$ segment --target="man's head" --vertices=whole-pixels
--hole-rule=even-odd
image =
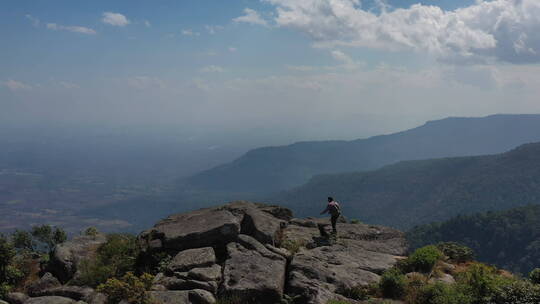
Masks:
[[[332,202],[334,199],[332,197],[328,197],[328,202]]]

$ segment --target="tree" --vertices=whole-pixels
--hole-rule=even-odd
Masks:
[[[13,245],[16,249],[22,250],[33,251],[34,249],[34,242],[30,233],[26,231],[17,229],[11,236]]]
[[[5,282],[7,279],[7,269],[15,255],[15,251],[12,244],[9,241],[3,234],[0,234],[0,282]]]
[[[67,239],[67,235],[65,231],[58,227],[53,228],[49,225],[45,225],[38,226],[34,226],[31,233],[34,238],[40,243],[41,247],[48,252],[52,252],[56,245],[63,243]]]

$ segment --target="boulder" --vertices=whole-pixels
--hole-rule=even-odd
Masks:
[[[290,295],[302,298],[301,302],[321,304],[333,299],[339,298],[339,293],[359,285],[366,285],[378,281],[381,273],[392,267],[406,250],[406,243],[402,233],[390,228],[357,224],[338,224],[338,240],[333,242],[321,237],[317,227],[318,221],[314,220],[302,222],[298,220],[286,228],[283,233],[285,241],[302,244],[306,244],[307,248],[301,249],[293,258],[289,267],[288,282],[288,291]]]
[[[40,296],[40,293],[44,290],[49,289],[55,287],[61,286],[61,284],[59,280],[50,273],[45,273],[40,279],[30,283],[30,284],[26,286],[27,293],[31,296]]]
[[[55,248],[48,267],[48,271],[52,273],[61,281],[65,283],[78,275],[77,271],[81,262],[87,260],[94,258],[99,247],[107,241],[106,236],[102,234],[99,234],[95,236],[80,236],[76,237],[71,240],[58,245]]]
[[[171,216],[159,222],[151,229],[142,233],[139,237],[139,241],[143,247],[147,249],[177,251],[195,248],[224,245],[235,238],[239,234],[241,219],[231,213],[230,211],[216,208],[208,208],[187,213],[177,214]]]
[[[244,217],[242,223],[242,234],[250,235],[260,242],[264,244],[270,244],[275,245],[281,230],[286,224],[286,222],[278,219],[267,213],[255,208],[250,208],[245,211]]]
[[[216,294],[218,286],[217,282],[211,281],[201,281],[190,279],[179,273],[178,273],[180,277],[172,276],[173,277],[165,276],[154,282],[154,286],[164,286],[168,290],[183,290],[202,289],[210,292]],[[152,289],[158,289],[157,287]]]
[[[273,253],[252,237],[245,235],[240,235],[237,242],[232,242],[227,245],[228,258],[225,262],[223,273],[223,293],[227,295],[235,295],[241,298],[242,301],[249,303],[255,301],[258,303],[278,303],[283,295],[286,270],[286,259],[280,255]]]
[[[5,299],[8,303],[13,304],[22,304],[29,298],[26,294],[18,292],[11,292],[6,295]]]
[[[190,249],[179,252],[172,260],[168,267],[168,272],[183,272],[191,270],[192,268],[203,267],[208,267],[214,265],[216,262],[216,258],[214,250],[212,247],[206,247],[202,248]]]
[[[192,290],[188,291],[153,291],[149,293],[153,301],[157,304],[212,304],[216,302],[214,296],[210,293],[206,291],[202,290]]]
[[[429,283],[436,283],[438,282],[446,284],[452,284],[456,283],[455,279],[452,275],[445,273],[443,273],[438,276],[434,277],[433,277],[429,279]]]
[[[57,287],[40,290],[31,294],[33,296],[58,296],[70,298],[77,301],[81,300],[88,301],[94,293],[93,289],[88,287],[70,286],[60,286]]]
[[[68,298],[56,296],[44,296],[42,297],[38,297],[30,298],[23,304],[75,304],[78,302],[76,301]]]
[[[191,269],[188,273],[188,277],[196,280],[205,281],[220,281],[221,279],[222,274],[221,276],[222,269],[220,265],[215,264],[214,266],[202,268],[197,268]]]

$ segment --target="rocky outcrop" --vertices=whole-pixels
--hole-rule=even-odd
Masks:
[[[228,257],[225,263],[223,274],[224,279],[223,284],[223,294],[231,295],[242,297],[245,301],[270,304],[279,302],[283,295],[286,273],[286,259],[282,256],[272,252],[252,237],[245,235],[239,235],[237,242],[232,242],[227,245],[227,251]]]
[[[166,252],[174,257],[165,272],[156,276],[153,288],[158,296],[167,297],[176,297],[179,304],[194,290],[204,291],[217,298],[228,297],[247,303],[279,303],[284,296],[296,303],[322,304],[332,299],[345,300],[348,289],[378,281],[381,273],[392,266],[406,252],[406,243],[403,233],[390,228],[360,224],[348,224],[342,219],[338,225],[338,239],[322,237],[320,229],[329,229],[329,219],[294,219],[289,209],[240,201],[216,207],[171,216],[139,235],[139,240],[146,252]]]
[[[61,286],[61,282],[50,273],[45,273],[40,279],[33,282],[26,286],[27,291],[30,296],[39,296],[41,291],[48,289],[56,287]]]
[[[49,263],[48,270],[50,272],[61,281],[65,283],[70,280],[77,277],[80,264],[85,260],[89,260],[95,257],[97,249],[106,242],[106,236],[102,234],[98,234],[94,236],[80,236],[76,237],[71,240],[58,245],[55,249],[51,257],[51,262]]]

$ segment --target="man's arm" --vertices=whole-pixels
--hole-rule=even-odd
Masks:
[[[321,215],[327,213],[329,210],[329,206],[328,206],[320,213]]]

